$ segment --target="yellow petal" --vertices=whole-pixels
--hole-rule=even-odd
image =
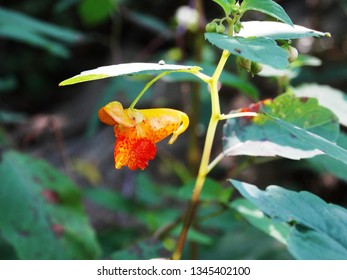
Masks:
[[[184,113],[180,111],[172,109],[164,108],[156,108],[158,109],[153,109],[139,110],[145,118],[143,122],[147,127],[148,130],[146,134],[152,133],[151,137],[155,143],[160,141],[168,136],[168,135],[173,134],[169,141],[169,145],[170,144],[174,143],[178,136],[186,130],[189,124],[189,120],[188,116]]]
[[[110,125],[114,125],[117,123],[127,127],[132,127],[136,124],[135,120],[130,117],[126,111],[129,109],[125,110],[124,111],[122,104],[119,102],[115,101],[109,103],[105,106],[99,110],[99,117],[101,121],[105,123]]]

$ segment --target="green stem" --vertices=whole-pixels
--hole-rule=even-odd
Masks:
[[[132,103],[129,108],[129,109],[133,109],[137,103],[144,94],[148,89],[150,87],[157,81],[164,76],[170,73],[171,72],[165,71],[167,72],[163,72],[154,78],[145,85],[145,86]]]
[[[221,153],[209,164],[207,172],[209,173],[225,156],[224,152]]]
[[[157,81],[166,75],[172,73],[172,71],[166,71],[161,73],[150,81],[149,81],[138,95],[134,100],[130,106],[129,109],[133,109],[138,102],[147,90]],[[203,81],[207,83],[211,80],[211,77],[200,72],[196,71],[184,70],[180,70],[182,71],[175,71],[178,72],[185,72],[190,73],[196,76],[202,80]]]
[[[257,112],[235,112],[237,113],[233,113],[225,115],[224,114],[220,115],[220,116],[219,120],[223,120],[232,118],[243,117],[254,117],[260,114],[256,113]],[[207,172],[209,173],[222,159],[226,156],[224,152],[222,152],[208,165],[208,169]]]
[[[172,256],[172,259],[177,260],[181,258],[183,251],[187,235],[190,227],[193,221],[198,204],[200,195],[208,173],[208,169],[210,157],[212,149],[214,138],[217,126],[221,116],[220,112],[220,108],[218,88],[218,81],[227,60],[230,54],[228,51],[224,50],[221,57],[219,62],[213,75],[207,82],[209,84],[211,93],[211,102],[212,112],[207,131],[204,148],[197,177],[189,207],[186,215],[183,222],[183,227],[177,242],[177,244]]]

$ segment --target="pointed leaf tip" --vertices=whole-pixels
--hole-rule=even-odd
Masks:
[[[241,6],[241,12],[243,13],[249,10],[257,11],[268,15],[291,26],[293,26],[293,22],[283,8],[277,3],[271,0],[264,0],[260,1],[256,0],[248,0],[243,2]]]
[[[292,26],[285,23],[280,22],[268,21],[246,21],[242,23],[243,27],[237,36],[244,37],[263,37],[270,38],[274,40],[288,40],[301,38],[306,37],[329,37],[332,35],[329,33],[315,30],[298,25],[294,25]]]

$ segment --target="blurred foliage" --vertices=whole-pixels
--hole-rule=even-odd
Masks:
[[[65,58],[69,57],[70,53],[66,47],[61,43],[70,44],[76,43],[84,38],[79,32],[74,31],[41,21],[17,12],[9,10],[5,8],[0,8],[0,36],[5,38],[19,41],[31,45],[45,49],[55,55]]]
[[[112,13],[114,12],[117,7],[117,4],[118,0],[83,0],[79,2],[78,9],[82,22],[88,25],[94,25],[99,24],[107,20]]]
[[[180,73],[167,77],[168,85],[159,84],[146,94],[141,102],[157,106],[185,107],[191,114],[191,133],[196,139],[188,139],[182,150],[166,153],[160,149],[162,159],[145,173],[116,173],[112,168],[112,148],[96,148],[106,137],[100,133],[97,109],[113,99],[132,100],[148,81],[143,77],[125,77],[92,86],[77,86],[71,89],[62,89],[57,86],[60,81],[85,69],[128,61],[175,62],[202,66],[207,74],[212,73],[218,54],[204,42],[200,32],[205,22],[224,13],[211,1],[195,1],[205,4],[202,24],[196,29],[190,29],[175,17],[179,5],[189,5],[191,1],[163,1],[103,0],[15,1],[3,0],[0,7],[0,55],[2,63],[0,76],[0,259],[144,259],[170,256],[181,227],[182,213],[191,194],[194,166],[182,166],[180,158],[196,165],[196,156],[188,154],[187,150],[197,150],[198,157],[210,108],[207,89],[189,77],[178,86],[176,82],[181,79]],[[307,189],[346,207],[347,201],[345,167],[338,161],[319,156],[299,164],[284,160],[269,161],[265,163],[244,157],[225,162],[211,173],[202,196],[198,215],[189,236],[184,258],[214,259],[292,259],[283,240],[267,230],[271,221],[265,216],[255,220],[260,211],[244,200],[229,201],[238,196],[226,182],[226,178],[246,178],[259,186],[266,185],[269,181],[295,189]],[[346,6],[343,1],[280,1],[296,23],[310,21],[311,27],[332,32],[333,39],[319,41],[298,40],[297,45],[300,52],[318,57],[302,56],[288,73],[277,76],[270,72],[268,80],[258,76],[252,80],[230,62],[221,78],[222,107],[225,111],[241,107],[265,97],[275,97],[290,81],[294,86],[307,82],[328,84],[346,93],[346,36],[343,23],[346,18]],[[32,118],[40,114],[56,114],[67,116],[60,126],[54,127],[50,121],[39,133]],[[297,226],[295,234],[303,238],[312,233],[305,228]],[[346,135],[341,133],[336,143],[346,148]],[[285,233],[291,225],[280,223],[277,227]],[[96,151],[90,151],[86,134]],[[258,19],[259,15],[250,13],[246,16]],[[101,151],[110,159],[104,163]],[[166,96],[157,92],[169,91]],[[186,93],[193,93],[193,100]],[[72,156],[82,158],[73,161]],[[75,147],[84,147],[82,152]]]
[[[13,248],[18,259],[94,259],[99,257],[100,253],[99,246],[95,238],[95,233],[88,223],[88,219],[83,211],[80,199],[81,194],[79,189],[67,178],[46,163],[14,151],[7,151],[2,154],[0,169],[0,175],[2,182],[0,193],[1,216],[0,221],[1,237],[4,244]]]

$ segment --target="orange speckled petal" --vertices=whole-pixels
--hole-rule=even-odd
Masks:
[[[118,169],[124,166],[128,166],[132,170],[136,170],[138,167],[142,170],[148,166],[148,161],[154,159],[156,152],[156,147],[154,143],[149,140],[145,138],[135,139],[137,138],[124,138],[122,137],[117,139],[114,152],[115,162],[115,167]]]
[[[185,131],[189,124],[189,120],[188,116],[184,113],[180,111],[171,109],[163,108],[157,108],[159,109],[154,109],[140,110],[144,118],[143,122],[138,127],[138,131],[145,135],[155,143],[160,141],[168,136],[168,135],[173,134],[169,142],[170,145],[177,139],[178,135]]]

